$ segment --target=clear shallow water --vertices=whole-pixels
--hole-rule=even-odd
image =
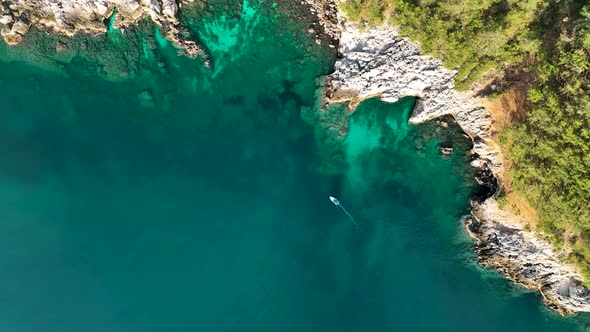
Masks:
[[[330,153],[318,148],[322,130],[301,120],[301,110],[310,117],[318,77],[330,71],[333,56],[306,34],[307,26],[291,11],[283,15],[270,4],[250,2],[253,10],[228,6],[223,11],[185,12],[195,35],[212,53],[212,69],[205,68],[201,60],[179,59],[148,25],[125,34],[110,33],[106,37],[68,41],[68,51],[56,53],[54,36],[31,37],[27,46],[50,55],[49,59],[30,53],[29,64],[11,61],[20,50],[3,49],[0,67],[0,203],[0,327],[7,331],[335,331],[576,331],[576,319],[564,319],[544,310],[536,294],[524,293],[494,273],[482,270],[472,264],[470,244],[462,232],[459,217],[468,211],[467,199],[475,190],[462,154],[467,148],[459,135],[444,134],[435,123],[416,127],[406,124],[414,100],[406,99],[392,106],[372,99],[360,105],[347,127],[348,136],[337,142]],[[336,194],[360,225],[356,228],[327,197]],[[456,147],[455,155],[443,159],[437,148],[450,140]],[[342,167],[328,174],[321,165],[333,161]],[[341,114],[346,110],[336,107],[326,111]]]

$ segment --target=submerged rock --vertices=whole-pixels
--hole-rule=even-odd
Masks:
[[[327,34],[328,47],[339,47],[342,57],[336,64],[336,70],[327,80],[324,96],[328,102],[349,101],[352,107],[368,97],[379,96],[386,101],[393,102],[405,96],[419,97],[409,122],[418,123],[446,115],[452,115],[456,121],[473,140],[473,166],[479,168],[478,180],[486,187],[472,201],[474,218],[466,218],[468,233],[478,241],[477,248],[481,262],[493,266],[510,278],[530,289],[538,289],[553,309],[563,312],[590,311],[590,292],[581,285],[581,277],[574,268],[560,261],[558,252],[548,243],[512,223],[513,216],[499,209],[491,196],[496,188],[494,175],[502,170],[500,150],[490,139],[491,116],[473,96],[453,90],[456,71],[445,69],[440,60],[420,54],[418,46],[401,37],[395,29],[383,27],[361,29],[347,24],[342,31],[337,5],[333,0],[300,0],[316,15],[321,26],[315,27],[309,33]],[[134,25],[147,16],[157,25],[167,39],[182,47],[186,55],[195,56],[203,51],[194,41],[189,40],[191,34],[179,24],[177,14],[182,4],[191,5],[191,0],[0,0],[2,15],[0,19],[0,33],[8,44],[20,44],[32,25],[68,36],[78,33],[100,34],[105,32],[109,23],[115,30]],[[348,131],[347,120],[349,115],[346,107],[327,109],[316,117],[327,133],[318,132],[322,148],[334,156],[329,164],[321,166],[327,170],[340,170],[343,163],[341,151],[334,147],[342,142]],[[146,108],[155,105],[151,91],[142,91],[136,96]],[[68,44],[59,42],[51,44],[55,52],[68,53]],[[428,137],[416,138],[416,148],[419,155]],[[83,40],[79,46],[82,51],[92,47]]]
[[[0,22],[6,25],[10,25],[10,30],[2,29],[2,35],[8,44],[13,45],[20,43],[31,24],[45,30],[71,36],[77,33],[99,34],[104,32],[111,26],[117,29],[135,25],[144,18],[148,17],[164,32],[166,37],[184,50],[183,52],[190,56],[195,56],[203,51],[193,42],[183,39],[176,15],[182,1],[166,0],[72,0],[64,1],[42,0],[0,0],[0,4],[5,10]]]
[[[139,101],[142,106],[150,108],[155,106],[154,98],[152,92],[148,90],[144,90],[137,95]]]
[[[395,29],[387,27],[368,28],[361,31],[355,26],[346,24],[341,37],[340,44],[341,59],[337,61],[335,73],[331,74],[328,101],[342,101],[342,96],[353,96],[361,100],[374,96],[380,96],[384,101],[393,102],[404,96],[419,97],[418,102],[410,119],[411,123],[419,123],[448,114],[452,115],[467,134],[483,143],[474,146],[473,152],[478,154],[481,161],[496,173],[501,172],[502,166],[499,147],[490,140],[491,118],[484,108],[453,89],[456,72],[445,68],[440,60],[432,57],[420,55],[419,47],[405,38],[401,38]]]
[[[409,122],[421,123],[434,118],[451,115],[473,141],[471,165],[478,168],[476,178],[480,185],[472,200],[473,216],[464,219],[467,233],[477,241],[477,252],[481,263],[493,266],[510,279],[528,289],[540,291],[549,307],[563,314],[582,311],[590,313],[590,291],[582,285],[582,278],[576,268],[560,260],[560,255],[550,243],[523,229],[523,223],[516,222],[516,216],[499,209],[494,197],[498,186],[495,174],[499,174],[503,167],[500,149],[491,139],[491,116],[477,98],[468,93],[457,92],[454,88],[456,71],[446,69],[440,60],[420,54],[419,46],[400,36],[396,29],[388,27],[373,27],[362,30],[348,23],[343,29],[340,42],[341,59],[337,61],[335,71],[328,79],[324,95],[327,103],[350,101],[352,105],[370,97],[380,96],[384,101],[394,102],[405,96],[419,97]],[[443,154],[452,153],[452,149],[440,148]],[[423,144],[417,140],[416,147],[418,154]]]

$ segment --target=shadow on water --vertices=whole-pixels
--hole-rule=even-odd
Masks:
[[[203,58],[193,60],[176,56],[170,45],[157,41],[157,31],[146,22],[117,35],[116,44],[108,36],[65,38],[32,31],[25,44],[15,49],[1,48],[0,107],[0,222],[0,326],[7,331],[234,331],[239,330],[280,331],[473,331],[575,331],[572,322],[541,311],[537,295],[511,293],[504,279],[486,276],[466,264],[465,251],[471,247],[460,231],[459,217],[468,210],[467,201],[474,189],[472,170],[466,168],[468,145],[451,122],[447,131],[436,121],[416,127],[406,123],[414,101],[406,98],[393,105],[370,99],[359,106],[349,121],[346,108],[325,111],[335,116],[324,123],[316,111],[304,122],[301,115],[315,107],[316,79],[331,70],[335,54],[306,33],[312,19],[301,15],[302,9],[289,1],[241,3],[217,1],[204,10],[199,2],[183,7],[181,15],[196,35],[211,39],[208,46],[215,67],[206,69]],[[359,224],[356,228],[327,196],[336,194]],[[349,133],[332,140],[317,127],[334,126],[331,131]],[[440,144],[453,144],[453,155],[440,155]],[[339,167],[322,168],[323,161]]]

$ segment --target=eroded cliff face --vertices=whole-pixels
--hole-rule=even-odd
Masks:
[[[349,24],[344,26],[340,41],[341,59],[337,61],[335,72],[329,77],[326,92],[327,102],[350,101],[354,104],[368,97],[379,96],[386,101],[393,102],[404,96],[414,96],[420,99],[410,120],[414,124],[445,115],[452,115],[467,134],[472,138],[474,158],[472,165],[480,169],[482,174],[499,174],[503,170],[502,157],[499,147],[491,140],[491,116],[472,92],[461,93],[454,90],[455,71],[446,69],[438,59],[421,55],[417,45],[401,37],[394,28],[386,27],[367,28],[361,31],[355,26]],[[560,259],[560,255],[549,242],[543,240],[533,233],[524,230],[524,225],[516,216],[501,210],[493,197],[481,197],[472,201],[473,215],[465,219],[468,232],[475,240],[479,260],[482,264],[493,266],[507,277],[529,289],[541,291],[544,299],[551,308],[562,313],[590,311],[590,292],[581,285],[581,276],[573,266],[563,263]],[[493,176],[481,181],[495,181]]]

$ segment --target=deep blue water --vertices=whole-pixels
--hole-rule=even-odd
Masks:
[[[320,111],[317,102],[322,76],[330,72],[335,57],[331,50],[307,34],[307,21],[298,18],[296,6],[249,1],[245,6],[199,11],[187,6],[183,15],[193,34],[208,50],[212,66],[208,69],[201,59],[182,58],[146,23],[135,31],[66,40],[68,51],[55,52],[56,37],[33,33],[21,48],[0,50],[0,328],[9,332],[98,331],[513,331],[578,331],[584,317],[562,318],[544,309],[537,294],[525,292],[496,274],[473,263],[472,246],[461,227],[460,217],[468,212],[468,200],[476,189],[465,154],[470,145],[457,133],[433,123],[412,127],[406,122],[415,101],[409,98],[392,105],[368,99],[351,115],[342,105]],[[327,199],[337,195],[358,226]],[[438,146],[453,143],[454,155],[443,158]]]

